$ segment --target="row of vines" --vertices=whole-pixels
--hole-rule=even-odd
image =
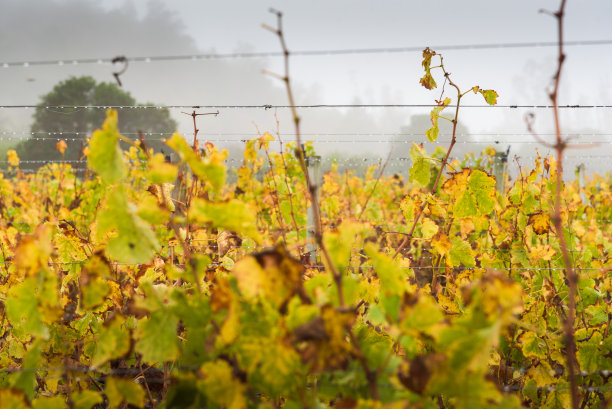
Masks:
[[[135,145],[122,152],[116,112],[110,110],[104,126],[93,134],[87,154],[94,175],[77,174],[67,165],[47,165],[34,175],[15,173],[0,180],[0,263],[0,396],[3,407],[65,408],[120,407],[288,407],[422,407],[568,407],[569,395],[562,326],[568,293],[558,241],[550,220],[557,170],[554,158],[540,158],[502,194],[495,190],[495,179],[489,175],[492,151],[485,150],[476,167],[469,169],[455,159],[437,194],[430,194],[430,185],[440,160],[415,145],[411,181],[398,176],[379,176],[373,166],[363,178],[333,170],[325,175],[320,194],[322,237],[332,265],[323,257],[311,257],[306,212],[309,196],[293,143],[285,144],[282,152],[271,151],[269,132],[247,143],[235,185],[225,184],[224,154],[210,144],[196,151],[177,133],[166,143],[181,155],[181,165],[167,163],[162,156]],[[612,362],[610,326],[612,192],[609,179],[593,175],[583,188],[576,183],[564,184],[562,221],[575,270],[579,273],[576,327],[578,380],[585,408],[608,400]],[[425,207],[408,244],[393,258],[421,206]]]

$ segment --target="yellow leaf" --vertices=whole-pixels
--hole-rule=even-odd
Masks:
[[[441,234],[438,238],[433,239],[431,242],[432,247],[441,255],[448,256],[449,252],[452,247],[452,245],[445,234]]]
[[[535,261],[543,260],[546,261],[550,261],[554,255],[555,251],[550,245],[546,244],[542,244],[533,247],[529,249],[529,257]]]
[[[436,225],[434,221],[428,218],[424,218],[422,222],[421,230],[422,234],[422,237],[426,239],[430,239],[432,237],[437,233],[439,229],[437,225]]]
[[[67,144],[62,138],[56,145],[56,150],[57,150],[63,155],[67,148]]]
[[[539,213],[530,215],[528,222],[528,224],[532,226],[533,229],[536,234],[544,234],[550,232],[550,217],[546,213],[541,212]]]
[[[302,282],[303,268],[299,262],[291,257],[283,247],[263,251],[244,258],[235,264],[232,273],[237,277],[239,291],[247,298],[254,298],[260,296],[269,301],[277,307],[281,307],[295,294],[301,295],[305,294],[302,288]]]
[[[20,159],[17,154],[15,150],[11,149],[7,151],[7,154],[9,165],[13,167],[18,167],[20,162]]]
[[[583,237],[585,235],[586,231],[586,230],[582,222],[578,220],[574,220],[572,223],[572,228],[577,236],[579,237]]]
[[[219,406],[228,409],[242,409],[246,408],[246,397],[245,399],[246,388],[241,382],[234,377],[233,370],[227,362],[218,359],[217,361],[204,363],[200,369],[204,380],[198,381],[207,398]]]
[[[464,240],[466,238],[468,237],[466,236],[475,230],[475,226],[472,218],[462,218],[460,221],[460,230],[461,236]]]

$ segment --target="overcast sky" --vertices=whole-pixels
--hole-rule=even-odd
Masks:
[[[555,19],[537,11],[557,9],[559,1],[530,0],[500,1],[471,0],[426,2],[412,1],[315,0],[311,1],[247,0],[206,1],[190,0],[154,1],[125,0],[0,0],[0,62],[97,57],[191,54],[200,52],[279,51],[278,38],[260,27],[262,23],[275,24],[275,18],[267,10],[271,6],[283,11],[286,39],[291,50],[314,50],[401,47],[556,41]],[[168,104],[284,104],[287,99],[279,81],[261,74],[262,69],[281,70],[280,58],[201,61],[131,63],[123,78],[124,86],[137,100]],[[419,52],[389,54],[305,56],[292,57],[291,74],[296,86],[297,103],[311,104],[384,103],[427,104],[438,98],[440,93],[425,90],[417,83],[422,74]],[[474,85],[498,90],[500,104],[547,104],[546,88],[555,67],[556,49],[551,47],[445,51],[440,47],[455,82],[466,89]],[[560,100],[561,104],[612,104],[612,45],[568,47]],[[112,67],[93,65],[0,68],[0,104],[32,104],[55,84],[73,75],[93,75],[97,80],[112,81]],[[398,132],[414,114],[427,113],[427,109],[303,111],[305,132],[315,133],[373,133]],[[566,40],[612,40],[609,18],[612,14],[611,0],[569,1],[567,7]],[[506,141],[529,140],[523,120],[524,110],[465,108],[460,119],[472,133],[516,133]],[[246,112],[223,111],[219,117],[205,122],[210,133],[256,133],[254,122],[262,131],[275,127],[274,112],[255,110]],[[566,130],[611,133],[611,109],[563,111],[563,124]],[[28,130],[29,112],[0,111],[0,128]],[[584,136],[582,140],[608,140],[595,150],[581,151],[576,155],[611,153],[610,136]],[[543,134],[552,131],[549,111],[537,110],[538,128]],[[381,154],[389,148],[383,142],[359,147]],[[190,131],[188,118],[174,111],[182,131]],[[291,125],[284,112],[279,112],[282,131],[291,133]],[[483,104],[479,96],[470,96],[464,103]],[[523,156],[536,145],[521,146]],[[490,137],[475,135],[471,139],[482,140]]]

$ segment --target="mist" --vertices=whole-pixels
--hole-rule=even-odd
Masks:
[[[151,2],[110,1],[101,5],[92,1],[0,1],[0,52],[3,62],[50,60],[64,60],[64,65],[0,68],[0,105],[34,104],[57,83],[72,76],[90,75],[98,81],[115,82],[112,72],[122,67],[109,64],[71,64],[73,58],[111,58],[118,55],[135,56],[185,55],[221,52],[280,51],[277,37],[261,28],[261,23],[274,24],[275,20],[266,10],[271,5],[261,1],[199,2]],[[287,41],[290,49],[297,50],[483,43],[555,40],[554,20],[537,12],[539,8],[555,8],[555,1],[522,2],[493,7],[475,0],[458,5],[443,1],[434,13],[424,5],[394,1],[375,7],[364,1],[302,4],[295,2],[275,5],[284,10]],[[131,62],[121,77],[123,88],[139,101],[163,105],[287,105],[287,97],[282,82],[262,71],[282,72],[281,58],[238,58],[157,62]],[[417,84],[422,72],[419,52],[389,55],[297,56],[291,59],[291,74],[297,104],[433,104],[440,90],[426,91]],[[307,109],[300,110],[305,139],[314,141],[318,153],[340,157],[385,158],[393,145],[395,158],[405,157],[410,142],[424,143],[425,123],[412,120],[428,114],[429,108]],[[547,88],[556,63],[554,47],[445,52],[445,63],[459,84],[466,89],[474,85],[498,90],[501,104],[547,104]],[[549,150],[535,143],[525,124],[526,109],[466,108],[460,112],[460,122],[465,128],[453,156],[491,146],[517,156],[523,165],[531,164],[537,147],[543,155]],[[238,151],[242,140],[255,137],[262,132],[279,133],[285,142],[293,139],[294,131],[289,109],[219,109],[219,115],[197,119],[201,138]],[[561,104],[610,104],[610,46],[567,47],[568,60],[562,81]],[[600,142],[588,148],[568,150],[568,169],[585,162],[591,172],[607,172],[611,167],[604,156],[612,154],[610,109],[561,110],[563,131],[577,134],[576,143]],[[612,9],[606,1],[595,1],[580,7],[568,7],[568,40],[606,39],[609,29],[592,18]],[[28,134],[33,109],[0,109],[0,129],[3,147]],[[552,121],[550,109],[535,110],[535,128],[543,139],[551,139]],[[178,108],[171,111],[185,137],[193,131],[189,108]],[[466,98],[466,105],[485,104],[475,95]],[[451,138],[445,133],[439,138],[442,145]],[[428,151],[437,145],[426,143]],[[395,171],[404,170],[398,162]]]

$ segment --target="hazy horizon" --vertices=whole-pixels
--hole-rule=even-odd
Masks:
[[[559,7],[556,1],[522,1],[493,4],[485,1],[443,2],[435,6],[415,2],[393,1],[382,3],[343,0],[332,2],[229,1],[219,3],[182,0],[170,2],[155,1],[143,2],[116,0],[102,2],[72,0],[24,2],[0,0],[4,12],[0,18],[0,105],[34,104],[57,83],[72,76],[90,75],[99,81],[114,82],[111,65],[67,63],[75,58],[111,58],[118,55],[132,56],[186,55],[211,52],[224,53],[239,51],[280,51],[277,37],[260,27],[263,22],[274,26],[276,18],[267,11],[270,6],[283,10],[286,39],[290,50],[321,50],[556,41],[555,19],[537,11]],[[282,58],[266,58],[163,62],[131,62],[122,78],[123,87],[139,101],[167,105],[241,105],[288,104],[281,82],[262,73],[263,68],[280,73]],[[432,104],[439,96],[439,90],[428,91],[419,86],[421,53],[417,52],[379,54],[296,56],[290,60],[297,104]],[[556,63],[556,47],[535,47],[444,51],[445,63],[457,83],[465,89],[474,85],[497,90],[500,104],[548,104],[546,91]],[[386,156],[390,135],[410,125],[412,116],[429,113],[427,108],[361,109],[303,109],[303,132],[312,135],[319,151]],[[560,99],[561,104],[612,104],[609,69],[611,45],[567,47]],[[465,108],[459,118],[471,134],[471,140],[489,143],[498,140],[503,150],[511,144],[511,155],[531,156],[538,145],[519,141],[533,142],[522,118],[528,110]],[[600,173],[611,169],[604,156],[612,153],[610,109],[562,110],[562,124],[566,133],[586,133],[577,142],[604,141],[599,146],[569,152],[569,167],[583,161]],[[216,117],[201,120],[201,134],[218,139],[245,139],[276,128],[275,110],[249,110],[225,109]],[[566,41],[612,39],[604,17],[612,12],[612,3],[602,0],[585,3],[567,3]],[[26,133],[29,129],[31,110],[1,109],[0,131]],[[2,62],[50,60],[67,60],[63,66],[2,67]],[[537,131],[544,135],[553,131],[550,110],[535,110]],[[281,133],[289,136],[294,131],[287,110],[277,111]],[[171,110],[182,133],[192,132],[191,120],[178,109]],[[469,96],[464,104],[483,105],[479,96]],[[415,140],[424,140],[425,129],[415,130]],[[473,145],[467,143],[457,147],[460,153]],[[323,141],[345,139],[344,144]]]

